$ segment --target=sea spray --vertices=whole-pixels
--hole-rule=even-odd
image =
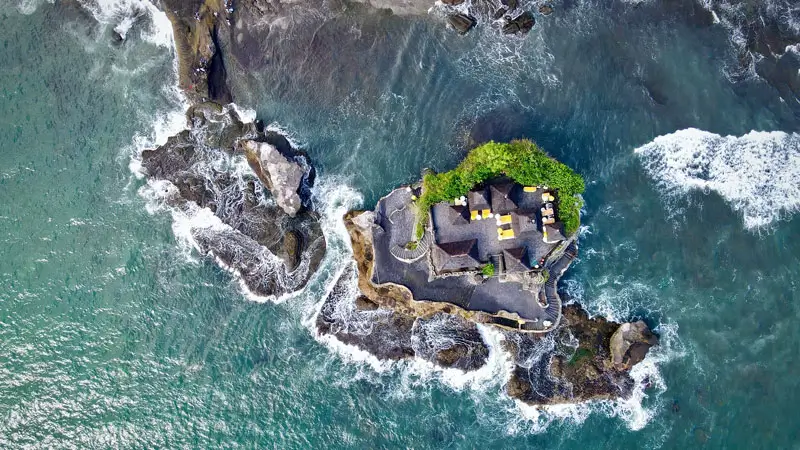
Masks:
[[[760,132],[754,131],[740,137],[719,135],[692,128],[658,137],[651,142],[635,150],[646,172],[655,182],[667,201],[693,190],[708,192],[713,191],[726,200],[733,209],[741,214],[746,228],[752,230],[768,227],[781,218],[788,217],[800,209],[800,184],[796,182],[800,177],[800,135],[781,132]]]

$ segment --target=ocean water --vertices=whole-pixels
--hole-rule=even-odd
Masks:
[[[185,102],[176,88],[174,51],[166,18],[144,0],[90,3],[4,2],[0,18],[0,94],[4,104],[0,119],[0,448],[268,447],[273,448],[512,448],[517,447],[616,448],[789,448],[797,445],[798,293],[800,226],[797,220],[800,122],[787,100],[755,74],[731,76],[740,47],[730,26],[701,27],[659,11],[658,2],[566,2],[524,38],[504,38],[486,25],[461,38],[434,17],[408,18],[347,13],[327,19],[323,27],[288,27],[284,36],[250,50],[272,55],[269,65],[244,70],[228,60],[236,104],[291,134],[320,169],[315,194],[330,246],[320,272],[303,292],[280,299],[250,299],[231,275],[194,252],[186,229],[195,218],[178,217],[161,206],[137,171],[137,153],[181,129]],[[661,333],[662,342],[632,374],[642,385],[633,399],[537,410],[518,405],[500,393],[507,368],[497,331],[482,329],[492,348],[491,364],[474,375],[441,370],[421,362],[384,363],[313,332],[315,312],[350,254],[340,216],[351,207],[370,208],[390,187],[416,179],[424,166],[444,170],[457,162],[472,142],[530,137],[587,178],[580,259],[566,275],[565,290],[592,312],[620,320],[643,318]],[[125,34],[125,42],[115,43],[112,30]]]

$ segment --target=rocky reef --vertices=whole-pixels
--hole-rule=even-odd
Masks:
[[[375,285],[371,280],[374,252],[372,248],[371,212],[352,211],[344,219],[351,239],[355,263],[347,267],[326,299],[317,318],[318,331],[360,348],[382,359],[397,359],[419,357],[444,367],[454,367],[466,371],[479,369],[487,362],[488,348],[475,324],[488,321],[488,315],[477,311],[469,311],[448,303],[413,300],[409,290],[400,285],[388,284]],[[498,327],[503,336],[502,351],[507,352],[512,363],[512,369],[505,387],[508,396],[533,405],[544,405],[626,397],[631,394],[634,384],[629,370],[645,357],[650,347],[657,344],[657,340],[645,323],[619,324],[600,317],[590,318],[578,303],[563,306],[561,324],[553,332],[542,334],[518,332]]]
[[[213,103],[203,103],[191,107],[187,113],[188,128],[167,140],[163,146],[142,152],[142,165],[149,177],[161,191],[160,195],[168,205],[191,217],[206,209],[215,215],[215,221],[193,225],[190,230],[192,237],[202,253],[211,255],[224,266],[236,272],[250,291],[259,296],[279,295],[300,289],[306,284],[324,256],[326,245],[317,214],[312,211],[308,190],[313,182],[314,172],[304,155],[292,148],[288,140],[277,132],[265,131],[260,122],[244,123],[233,109]],[[254,171],[243,170],[236,164],[248,154],[248,149],[266,149],[267,156],[250,154],[248,159]],[[270,175],[269,170],[274,170],[273,160],[278,160],[280,169],[291,176]],[[288,195],[292,204],[286,204]]]

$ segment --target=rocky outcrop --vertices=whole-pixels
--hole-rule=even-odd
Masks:
[[[179,61],[179,84],[193,104],[209,100],[224,104],[231,102],[232,98],[226,82],[227,73],[222,56],[219,50],[219,29],[227,12],[225,0],[163,0],[164,10],[171,22]]]
[[[463,1],[457,0],[443,0],[441,6],[444,10],[449,24],[460,34],[465,34],[476,25],[483,22],[490,22],[501,32],[508,35],[515,34],[527,34],[535,24],[535,17],[533,12],[521,9],[519,0],[479,1],[473,1],[465,7]],[[543,15],[550,15],[553,11],[552,6],[545,4],[536,9]]]
[[[258,177],[274,195],[277,203],[288,216],[294,217],[301,208],[302,204],[299,194],[299,190],[305,175],[305,168],[298,162],[290,159],[280,153],[276,147],[266,142],[258,142],[251,140],[244,140],[241,145],[249,163]]]
[[[643,321],[639,321],[632,323],[625,323],[619,326],[611,338],[610,342],[611,356],[611,362],[616,370],[625,370],[642,361],[645,357],[649,349],[658,342],[657,338]]]
[[[529,32],[535,24],[535,19],[532,13],[526,11],[519,15],[513,18],[507,19],[502,29],[504,34],[516,34],[520,33],[524,34]]]
[[[213,103],[203,103],[191,107],[187,113],[189,128],[169,138],[163,146],[142,152],[142,166],[152,180],[162,182],[164,202],[191,218],[201,215],[203,210],[209,211],[218,223],[209,220],[192,226],[190,232],[201,253],[212,256],[225,267],[236,272],[250,291],[259,296],[279,295],[302,288],[319,265],[325,251],[325,241],[317,214],[305,207],[292,216],[281,208],[256,174],[243,174],[233,170],[236,166],[234,158],[242,158],[242,141],[269,144],[273,149],[286,148],[288,141],[282,136],[264,130],[260,123],[243,123],[233,109]],[[311,181],[311,169],[305,171],[303,179]]]
[[[592,400],[622,398],[629,396],[635,384],[629,374],[630,367],[619,368],[611,364],[611,342],[613,334],[622,326],[601,317],[590,318],[580,305],[573,304],[563,307],[562,325],[552,333],[545,335],[523,334],[507,334],[507,348],[511,352],[515,365],[506,389],[509,396],[530,404],[548,404],[571,403]]]
[[[381,307],[365,296],[359,296],[354,300],[348,296],[358,279],[358,271],[355,263],[350,263],[326,299],[317,318],[317,329],[322,334],[330,335],[347,344],[355,346],[385,360],[395,360],[418,357],[447,368],[456,368],[467,371],[476,370],[485,365],[489,352],[474,323],[456,316],[440,313],[424,318]]]
[[[460,34],[465,34],[476,24],[476,20],[472,17],[461,13],[448,16],[448,23]]]
[[[490,322],[490,316],[446,303],[416,301],[404,286],[389,283],[377,285],[371,282],[374,259],[372,232],[375,220],[374,213],[354,211],[347,214],[344,218],[351,240],[355,262],[347,268],[326,300],[317,319],[319,333],[331,335],[344,342],[358,347],[382,359],[422,358],[441,366],[472,370],[482,367],[488,355],[488,348],[474,324]],[[561,325],[554,331],[544,334],[524,333],[503,329],[505,351],[509,352],[513,363],[511,375],[505,389],[509,396],[530,404],[539,405],[580,402],[597,399],[612,399],[630,395],[634,386],[628,370],[645,355],[639,350],[632,351],[628,366],[618,367],[612,363],[611,340],[621,325],[600,317],[592,318],[577,304],[563,306]],[[353,295],[356,286],[360,295]]]

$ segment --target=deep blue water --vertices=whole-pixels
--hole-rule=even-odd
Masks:
[[[129,8],[104,6],[91,14],[66,5],[7,6],[0,15],[2,112],[0,116],[0,343],[0,447],[179,447],[382,448],[637,447],[785,448],[796,446],[797,300],[800,226],[791,214],[798,206],[798,119],[774,89],[757,77],[730,77],[738,52],[724,26],[703,27],[658,15],[651,4],[575,2],[542,19],[527,38],[506,39],[484,26],[460,38],[433,17],[339,16],[318,29],[294,27],[259,50],[272,55],[272,65],[243,74],[230,64],[235,102],[293,134],[321,171],[316,191],[331,247],[320,274],[305,291],[278,304],[250,302],[229,275],[188,250],[179,221],[148,198],[145,181],[135,177],[128,166],[139,150],[178,128],[184,105],[175,90],[174,54],[169,41],[145,20],[132,27],[123,44],[114,44],[110,29],[121,22]],[[565,289],[593,312],[622,320],[644,318],[662,334],[662,344],[640,368],[652,386],[630,403],[585,405],[536,413],[520,408],[501,394],[501,360],[461,388],[458,377],[415,363],[376,366],[315,337],[311,326],[316,308],[349,253],[338,218],[349,207],[368,207],[393,186],[416,179],[424,166],[443,170],[455,164],[473,142],[529,137],[587,178],[580,261],[568,272]],[[678,131],[693,128],[732,138],[720,141]],[[766,226],[752,227],[752,218],[768,218]],[[752,130],[783,133],[745,137]]]

